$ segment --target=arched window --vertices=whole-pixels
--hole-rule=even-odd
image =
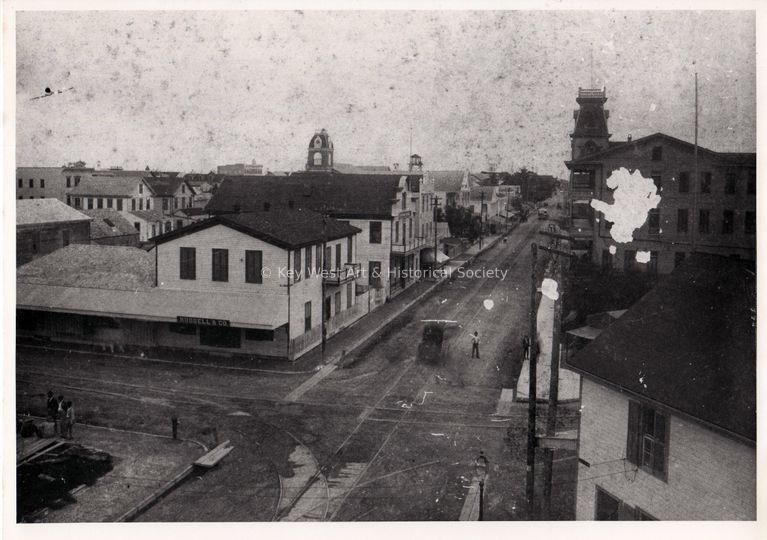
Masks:
[[[321,148],[322,144],[321,138],[320,137],[316,137],[313,144],[315,148]]]
[[[319,152],[315,152],[313,156],[313,162],[315,166],[321,166],[322,164],[322,154]]]

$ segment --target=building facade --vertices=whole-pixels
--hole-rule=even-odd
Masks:
[[[578,450],[577,520],[756,520],[756,340],[755,325],[756,291],[753,263],[715,255],[694,254],[568,361],[566,366],[581,375],[581,413]]]
[[[756,155],[752,153],[731,153],[715,152],[689,143],[660,133],[633,140],[611,141],[607,127],[608,111],[603,108],[606,98],[604,90],[581,90],[577,100],[581,108],[575,112],[575,129],[571,135],[572,159],[566,163],[570,171],[570,188],[568,205],[570,233],[575,240],[574,248],[586,251],[590,260],[608,270],[641,270],[651,272],[669,273],[692,252],[714,253],[754,260],[756,240]],[[644,177],[652,180],[662,200],[657,208],[650,211],[643,226],[636,230],[631,243],[616,243],[609,232],[613,224],[592,208],[591,201],[595,199],[614,204],[613,192],[607,185],[608,177],[621,168],[638,172]],[[638,252],[650,252],[649,263],[639,264],[636,256]]]
[[[56,198],[46,199],[39,198],[35,200],[16,200],[16,264],[20,265],[72,244],[90,244],[90,217],[67,206]]]

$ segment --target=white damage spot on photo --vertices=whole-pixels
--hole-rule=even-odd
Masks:
[[[611,255],[615,255],[617,251],[617,250],[616,246],[612,245],[609,246],[609,251]]]
[[[633,241],[633,232],[645,223],[649,211],[657,207],[661,199],[657,192],[652,178],[643,177],[638,169],[632,173],[622,167],[612,173],[606,182],[608,187],[613,190],[614,203],[612,205],[597,199],[592,199],[590,204],[595,209],[601,212],[607,220],[613,223],[610,233],[615,242],[626,243]]]
[[[494,301],[491,299],[486,299],[483,301],[483,305],[486,310],[492,310],[494,306]]]
[[[650,261],[651,255],[649,251],[637,251],[636,256],[636,261],[639,263],[647,263]]]
[[[549,278],[545,278],[541,285],[541,293],[552,300],[556,301],[559,297],[558,289],[558,285],[557,281]]]

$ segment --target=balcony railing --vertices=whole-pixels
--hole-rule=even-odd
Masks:
[[[416,249],[433,245],[433,241],[434,237],[433,236],[409,238],[402,242],[392,243],[391,252],[397,254],[406,254]]]
[[[360,263],[345,263],[342,268],[329,269],[323,270],[323,279],[326,285],[340,286],[340,285],[357,279],[360,275],[361,271],[361,267]]]

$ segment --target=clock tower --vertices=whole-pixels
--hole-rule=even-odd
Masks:
[[[608,148],[610,135],[607,128],[607,120],[609,116],[609,111],[604,109],[604,104],[607,100],[605,89],[585,89],[579,88],[577,102],[581,108],[574,111],[573,116],[575,123],[574,131],[571,135],[571,159],[577,159]]]
[[[308,155],[306,167],[306,171],[328,171],[332,170],[333,164],[333,144],[327,131],[323,128],[315,133],[310,140],[308,150]]]

